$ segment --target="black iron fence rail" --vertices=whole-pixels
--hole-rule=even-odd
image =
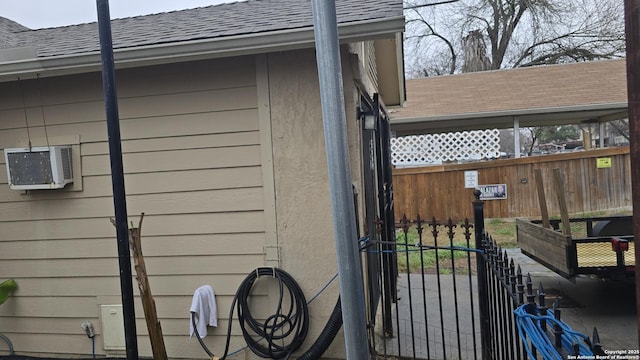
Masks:
[[[542,350],[564,359],[571,355],[605,355],[596,329],[594,328],[593,336],[581,338],[562,322],[558,297],[551,311],[548,307],[545,292],[541,283],[534,289],[530,274],[524,277],[521,268],[484,230],[484,202],[478,200],[480,194],[476,194],[476,201],[474,201],[474,223],[476,227],[476,242],[483,251],[478,254],[478,284],[481,304],[487,304],[481,310],[480,320],[482,329],[482,353],[483,359],[543,359],[549,358],[547,353],[539,354]]]
[[[546,351],[556,351],[563,359],[586,350],[595,354],[604,354],[595,328],[592,338],[578,338],[561,320],[561,311],[558,303],[550,305],[542,285],[535,288],[530,275],[524,275],[521,268],[484,230],[483,202],[476,200],[474,204],[474,222],[449,220],[445,221],[403,218],[395,224],[396,240],[378,241],[367,239],[361,245],[362,250],[368,253],[367,259],[392,255],[397,258],[395,269],[388,269],[389,262],[380,267],[381,271],[389,271],[397,274],[397,294],[372,294],[394,305],[390,307],[382,306],[370,313],[369,325],[370,345],[375,353],[382,358],[440,359],[543,359]],[[542,339],[554,349],[548,350],[541,346]],[[383,282],[386,277],[380,274],[377,281]]]

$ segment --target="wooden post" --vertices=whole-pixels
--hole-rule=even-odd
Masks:
[[[156,307],[148,281],[147,273],[142,251],[141,238],[141,230],[144,213],[141,213],[139,224],[137,228],[131,227],[129,230],[131,248],[136,274],[136,278],[141,297],[154,360],[166,360],[168,359],[164,342],[160,321],[158,320]]]
[[[563,234],[571,237],[571,230],[566,199],[565,194],[565,190],[562,181],[562,179],[559,168],[553,169],[553,174],[555,186],[557,193],[560,210],[563,227]]]
[[[541,169],[535,169],[534,172],[538,197],[541,212],[542,224],[544,228],[550,228],[550,225],[548,209],[546,203],[546,198],[543,181]]]

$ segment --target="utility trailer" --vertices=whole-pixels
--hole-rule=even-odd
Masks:
[[[571,280],[580,275],[594,275],[602,278],[613,279],[621,279],[633,277],[635,272],[635,263],[633,233],[633,222],[631,216],[606,216],[604,217],[589,217],[568,219],[573,228],[580,228],[575,237],[559,229],[561,220],[549,220],[548,227],[540,220],[516,219],[517,235],[517,241],[523,253],[562,276]]]

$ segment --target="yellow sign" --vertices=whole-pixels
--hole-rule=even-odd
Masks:
[[[597,158],[597,168],[611,168],[611,158]]]

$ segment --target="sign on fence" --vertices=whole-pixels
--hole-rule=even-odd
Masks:
[[[596,160],[596,164],[598,169],[603,168],[611,168],[611,158],[609,157],[605,157],[607,158],[597,158]]]
[[[475,188],[481,191],[480,200],[484,200],[507,199],[507,188],[506,184],[491,184],[487,185],[479,185]]]
[[[466,171],[464,172],[465,180],[465,188],[474,188],[478,187],[478,171]]]

